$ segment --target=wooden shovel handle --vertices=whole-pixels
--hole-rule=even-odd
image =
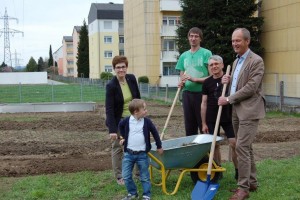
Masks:
[[[222,111],[222,106],[219,106],[217,117],[214,130],[213,139],[211,147],[209,160],[207,174],[210,175],[211,175],[212,163],[214,154],[216,139],[219,125],[220,121],[220,119]],[[224,84],[223,87],[221,96],[224,97],[226,92],[227,84]],[[231,66],[229,65],[227,66],[226,75],[229,75],[230,70]]]
[[[168,124],[172,113],[177,100],[180,92],[181,90],[181,88],[179,87],[174,98],[170,111],[169,111],[167,119],[164,126],[163,130],[161,134],[160,139],[163,140],[164,135]],[[185,71],[183,75],[187,74],[186,73],[186,71]]]

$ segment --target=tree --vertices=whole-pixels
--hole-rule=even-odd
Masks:
[[[194,27],[198,27],[203,30],[204,39],[201,43],[201,46],[212,51],[213,54],[217,54],[223,57],[225,66],[231,65],[234,60],[236,55],[232,49],[231,42],[231,35],[235,28],[242,27],[247,28],[251,34],[251,39],[250,48],[259,55],[262,55],[263,49],[260,44],[259,37],[262,31],[263,19],[262,17],[255,17],[254,14],[261,5],[261,1],[255,4],[256,0],[245,0],[241,1],[231,0],[179,0],[183,9],[181,20],[181,24],[178,28],[177,33],[177,41],[180,54],[189,49],[190,47],[187,38],[187,34],[190,28]]]
[[[38,60],[37,69],[37,71],[42,72],[40,71],[44,71],[45,67],[43,58],[41,56]]]
[[[53,61],[52,48],[50,44],[49,54],[48,67],[54,66],[53,65]]]
[[[81,28],[80,32],[78,48],[77,55],[77,68],[78,76],[81,76],[82,73],[84,78],[89,78],[89,46],[88,35],[88,31],[87,26],[85,20],[83,21],[83,25]]]
[[[31,57],[27,65],[26,66],[26,71],[29,72],[34,72],[38,71],[38,66],[34,58],[32,57]]]
[[[7,64],[3,62],[0,66],[0,72],[4,72],[6,70],[4,70],[7,66]]]

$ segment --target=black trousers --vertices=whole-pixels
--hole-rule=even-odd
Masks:
[[[182,99],[184,115],[184,120],[185,126],[186,136],[194,135],[198,134],[198,128],[201,134],[202,133],[202,129],[201,110],[202,96],[202,92],[197,92],[183,91],[182,95]]]

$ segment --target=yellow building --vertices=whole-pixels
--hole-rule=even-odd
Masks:
[[[124,55],[124,41],[123,18],[123,4],[116,4],[110,3],[106,4],[96,3],[92,3],[91,6],[88,17],[89,41],[89,48],[90,78],[100,78],[101,72],[113,72],[112,67],[112,58],[117,55]]]
[[[81,26],[74,26],[72,35],[73,41],[73,66],[74,70],[72,71],[74,71],[73,75],[74,77],[78,77],[78,76],[80,77],[81,75],[78,75],[77,58],[78,50],[79,38],[80,34]]]
[[[170,86],[177,86],[179,73],[175,69],[178,55],[175,39],[177,26],[181,13],[182,8],[180,7],[179,0],[140,0],[136,1],[128,0],[124,0],[124,25],[125,47],[125,51],[129,61],[129,66],[128,71],[135,74],[137,77],[144,76],[148,76],[151,84],[157,84],[161,86],[166,86],[167,83]]]
[[[262,37],[261,36],[262,45],[265,49],[264,60],[266,68],[265,83],[265,91],[267,95],[272,95],[276,96],[279,95],[279,82],[284,80],[284,96],[300,98],[300,69],[299,65],[300,61],[300,19],[299,15],[300,9],[300,0],[294,0],[285,1],[279,0],[263,0],[262,5],[261,14],[264,18],[264,23]]]
[[[73,45],[73,37],[71,36],[63,36],[62,44],[63,58],[63,62],[62,75],[67,77],[68,76],[74,76],[74,62]]]

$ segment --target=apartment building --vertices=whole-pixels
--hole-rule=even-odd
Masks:
[[[90,74],[90,78],[100,78],[101,72],[113,72],[112,64],[112,60],[114,56],[119,55],[124,55],[124,40],[123,17],[123,4],[105,3],[92,3],[90,9],[88,17],[89,43],[89,52]]]
[[[300,19],[299,15],[300,7],[300,0],[294,0],[284,1],[280,0],[264,0],[262,3],[261,14],[264,18],[264,22],[263,31],[261,36],[262,45],[265,49],[265,52],[263,56],[265,64],[265,69],[266,73],[264,78],[264,82],[266,86],[266,94],[275,96],[279,95],[280,81],[284,81],[284,95],[290,97],[291,100],[295,98],[300,98],[300,41],[299,37],[300,33]],[[288,99],[284,99],[287,103]]]
[[[63,75],[63,46],[59,47],[53,54],[53,58],[56,63],[57,63],[58,75]]]
[[[65,76],[74,76],[74,61],[73,44],[73,37],[71,36],[63,36],[62,44],[63,50],[63,71],[62,75]]]
[[[166,86],[166,84],[173,87],[177,86],[179,72],[175,70],[177,59],[179,55],[177,49],[175,39],[177,26],[180,22],[180,18],[182,9],[179,4],[179,0],[142,0],[138,1],[124,0],[124,25],[125,47],[126,56],[129,58],[129,67],[128,71],[134,73],[137,77],[142,76],[148,76],[151,84],[157,84],[161,86]]]
[[[73,61],[74,75],[72,76],[77,77],[78,77],[78,72],[77,68],[78,70],[77,63],[77,56],[78,50],[79,38],[80,34],[81,26],[74,26],[72,35],[73,41],[73,57],[74,55]]]

